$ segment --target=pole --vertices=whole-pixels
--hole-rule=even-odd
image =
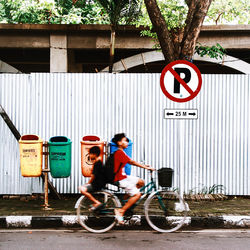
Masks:
[[[185,181],[184,176],[185,170],[185,139],[184,141],[185,135],[185,125],[183,120],[179,120],[180,124],[179,130],[180,128],[179,138],[180,144],[179,159],[180,169],[179,167],[180,183],[179,187],[180,189],[180,194],[183,199],[184,189]]]
[[[21,136],[19,132],[7,114],[3,108],[1,104],[0,105],[0,114],[11,131],[14,136],[15,136],[16,140],[18,140],[22,137]]]
[[[104,156],[105,159],[104,164],[107,160],[108,156],[108,143],[106,140],[104,143],[104,154],[105,158]]]
[[[43,154],[45,157],[45,166],[43,170],[44,174],[44,203],[44,209],[46,210],[50,210],[48,202],[48,173],[50,170],[48,168],[48,143],[46,140],[43,145],[44,146],[44,150]]]

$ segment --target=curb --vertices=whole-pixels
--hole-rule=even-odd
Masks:
[[[77,216],[73,215],[65,215],[63,216],[46,216],[48,217],[40,216],[5,216],[0,217],[0,228],[61,228],[63,227],[68,228],[72,228],[81,227],[77,220]],[[215,217],[216,216],[206,217],[187,217],[184,224],[183,228],[188,229],[188,227],[193,228],[250,228],[250,216],[235,216],[226,215]],[[125,226],[119,226],[119,229],[136,230],[153,230],[148,224],[144,216],[135,215],[128,221],[126,221]]]

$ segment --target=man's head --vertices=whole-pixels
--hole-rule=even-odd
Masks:
[[[89,160],[94,164],[97,160],[100,155],[101,151],[99,147],[98,146],[94,146],[90,148],[89,151]]]
[[[125,134],[126,133],[119,133],[121,134],[116,134],[112,140],[112,142],[114,142],[118,147],[123,149],[128,147],[128,143],[129,141]]]

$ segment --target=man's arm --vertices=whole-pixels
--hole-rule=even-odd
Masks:
[[[143,168],[149,170],[153,171],[156,170],[148,165],[144,165],[137,162],[133,160],[130,160],[128,163],[135,166]]]

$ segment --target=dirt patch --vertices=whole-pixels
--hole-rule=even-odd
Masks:
[[[77,215],[74,206],[76,201],[78,197],[74,197],[61,200],[49,199],[49,205],[52,210],[44,211],[43,205],[44,201],[42,200],[31,200],[27,201],[17,200],[10,200],[0,199],[0,216],[19,215],[47,216],[58,215]],[[189,216],[209,216],[232,215],[250,215],[250,198],[241,198],[237,198],[225,200],[217,200],[213,201],[207,200],[202,200],[198,201],[192,200],[186,200],[190,208]],[[143,202],[135,209],[135,213],[143,214]]]

